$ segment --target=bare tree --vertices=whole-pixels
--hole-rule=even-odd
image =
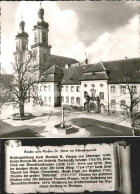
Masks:
[[[119,89],[122,87],[125,89],[125,92],[115,97],[119,97],[122,99],[118,103],[122,108],[121,118],[117,121],[117,123],[121,122],[127,119],[131,120],[130,121],[131,126],[132,130],[132,135],[135,136],[135,133],[136,129],[140,129],[140,111],[138,107],[139,107],[140,103],[140,97],[137,92],[137,88],[135,86],[132,81],[133,77],[133,75],[129,72],[128,71],[125,67],[121,65],[120,67],[121,71],[120,73],[122,78],[123,78],[123,83],[118,85]],[[108,105],[111,106],[111,104]],[[125,103],[122,103],[123,102]]]
[[[12,98],[12,102],[16,103],[18,105],[20,118],[23,118],[24,116],[24,110],[25,102],[27,98],[35,98],[33,97],[37,96],[37,85],[40,79],[39,70],[36,64],[36,66],[35,67],[34,60],[34,56],[32,52],[26,51],[19,51],[19,50],[14,54],[15,58],[14,63],[12,63],[13,72],[13,79],[11,83],[9,80],[3,80],[4,84],[6,89],[5,90],[4,96],[7,96],[8,93],[10,98]]]
[[[124,110],[126,113],[126,118],[129,118],[130,120],[132,131],[132,135],[135,136],[135,129],[140,127],[140,110],[139,112],[138,107],[140,103],[140,96],[138,95],[137,94],[136,88],[134,88],[134,87],[130,82],[131,76],[133,75],[129,74],[125,74],[123,71],[125,82],[126,80],[126,88],[128,92],[129,98],[129,103],[127,104],[123,104],[124,108]]]

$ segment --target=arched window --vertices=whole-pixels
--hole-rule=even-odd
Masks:
[[[48,88],[49,92],[51,92],[51,85],[49,85]]]
[[[37,43],[37,33],[35,31],[34,36],[34,43]]]
[[[18,50],[18,42],[16,45],[16,50]]]
[[[44,102],[47,102],[47,96],[44,97]]]
[[[62,95],[61,99],[61,103],[64,103],[64,97]]]
[[[26,50],[26,43],[23,43],[22,45],[22,49],[25,50]]]
[[[47,33],[43,32],[42,37],[42,43],[45,44],[46,44],[46,34]]]
[[[69,92],[69,86],[66,86],[66,92]]]
[[[47,86],[44,86],[44,91],[47,91]]]
[[[80,105],[80,97],[77,97],[76,100],[76,104],[79,105]]]
[[[51,97],[49,97],[49,103],[51,103]]]
[[[88,95],[87,91],[84,91],[84,98],[86,99]]]
[[[40,86],[40,91],[43,91],[43,86]]]
[[[61,87],[61,91],[63,91],[64,87],[62,85]]]
[[[76,92],[80,92],[80,86],[77,86],[76,88]]]
[[[71,97],[71,104],[74,104],[74,97]]]
[[[67,95],[66,99],[66,103],[69,103],[69,97]]]
[[[33,54],[33,58],[35,62],[37,59],[37,54],[35,50],[32,54]]]
[[[71,86],[71,92],[74,92],[74,86]]]

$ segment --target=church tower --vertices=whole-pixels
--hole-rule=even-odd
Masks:
[[[23,21],[23,17],[22,20],[19,25],[19,31],[17,35],[16,36],[16,52],[19,51],[23,51],[23,52],[28,50],[28,36],[29,38],[28,34],[24,31],[25,26],[25,22]]]
[[[44,10],[41,6],[41,4],[40,3],[40,8],[38,12],[38,18],[37,25],[35,25],[33,29],[34,35],[34,44],[31,46],[34,57],[34,63],[39,66],[40,72],[44,72],[43,71],[47,64],[47,59],[50,55],[50,51],[51,47],[48,43],[48,39],[49,25],[48,23],[44,21]]]

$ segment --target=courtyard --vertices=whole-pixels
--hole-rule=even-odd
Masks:
[[[11,119],[11,115],[18,112],[18,109],[10,105],[4,105],[1,110],[0,121],[0,135],[2,138],[6,137],[60,137],[61,135],[54,134],[52,131],[55,125],[60,123],[62,118],[62,107],[40,106],[38,105],[33,107],[30,103],[26,103],[25,108],[25,112],[32,113],[36,117],[29,120],[19,121],[14,121]],[[132,130],[130,126],[129,120],[122,121],[121,117],[117,116],[91,112],[81,111],[70,108],[67,107],[64,111],[64,118],[65,122],[71,124],[76,130],[73,129],[69,130],[69,133],[63,137],[84,137],[105,136],[132,136]],[[136,135],[140,135],[140,130],[136,130]]]

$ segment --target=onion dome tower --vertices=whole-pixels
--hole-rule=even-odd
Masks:
[[[50,57],[50,51],[51,47],[48,43],[48,39],[49,25],[48,23],[44,21],[44,10],[41,5],[41,2],[40,4],[40,8],[38,12],[38,17],[37,24],[33,27],[34,37],[34,44],[31,46],[32,52],[34,55],[34,64],[38,66],[40,75],[43,71],[44,73],[44,69],[46,69],[48,65],[48,60]]]
[[[19,31],[17,35],[16,36],[16,51],[19,51],[17,50],[22,51],[28,50],[28,36],[29,38],[28,33],[27,34],[24,30],[25,26],[25,22],[23,21],[23,17],[19,25]]]
[[[46,51],[50,53],[50,49],[52,47],[48,45],[48,37],[49,25],[48,23],[44,21],[44,8],[43,10],[42,6],[40,2],[40,8],[38,12],[38,18],[37,25],[35,25],[33,29],[34,33],[34,43],[31,47],[31,48],[35,48],[39,46],[43,47],[44,48],[48,50]]]

